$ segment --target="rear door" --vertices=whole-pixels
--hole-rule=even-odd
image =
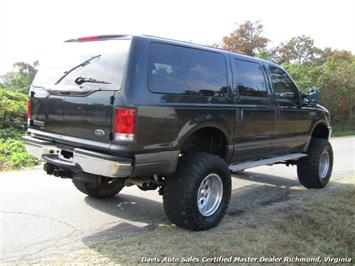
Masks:
[[[271,104],[270,94],[267,88],[266,81],[266,76],[262,66],[259,62],[232,57],[232,62],[233,76],[236,95],[235,99],[236,117],[234,140],[235,144],[234,161],[242,161],[260,159],[270,156],[270,152],[276,113],[274,105]]]
[[[130,44],[130,40],[123,39],[86,42],[79,42],[67,43],[64,51],[60,52],[62,58],[55,57],[40,70],[33,82],[32,91],[34,104],[31,128],[55,134],[50,135],[59,141],[72,142],[79,144],[78,146],[84,146],[92,141],[105,143],[109,145],[112,122],[113,109],[112,104],[115,95],[120,89],[126,66]]]
[[[65,136],[105,142],[110,141],[110,133],[112,129],[112,118],[113,108],[111,104],[111,99],[114,95],[114,91],[106,90],[108,91],[100,90],[101,91],[96,90],[88,94],[83,95],[65,96],[62,97],[63,101],[62,105],[63,109],[63,120],[62,124]]]

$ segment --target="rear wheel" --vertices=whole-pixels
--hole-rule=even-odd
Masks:
[[[112,197],[121,191],[125,185],[124,179],[120,179],[110,180],[104,183],[102,183],[96,184],[73,179],[73,183],[78,190],[87,195],[94,198],[105,198]]]
[[[313,139],[310,145],[308,152],[308,156],[300,159],[297,166],[298,177],[301,184],[308,188],[321,188],[326,186],[330,179],[331,174],[333,165],[333,153],[331,145],[328,140],[322,139]]]
[[[224,216],[229,203],[231,192],[231,176],[228,168],[223,159],[215,155],[199,152],[192,152],[183,156],[180,160],[175,174],[166,179],[163,196],[164,209],[169,219],[178,226],[191,230],[205,230],[216,226]]]

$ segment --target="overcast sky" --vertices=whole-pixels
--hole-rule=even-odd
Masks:
[[[209,44],[220,42],[223,36],[233,31],[237,24],[247,20],[255,21],[260,19],[264,27],[264,35],[271,40],[270,47],[277,45],[280,41],[286,41],[292,37],[305,34],[313,37],[317,46],[321,48],[328,47],[350,50],[355,54],[355,0],[335,0],[323,1],[299,0],[295,1],[287,0],[201,0],[145,0],[110,1],[102,0],[97,1],[83,0],[0,0],[0,75],[12,69],[12,64],[18,61],[32,62],[40,58],[46,48],[70,38],[91,35],[129,33],[154,35],[203,44]]]

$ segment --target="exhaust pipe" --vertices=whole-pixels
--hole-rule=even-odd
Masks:
[[[54,165],[47,163],[44,164],[44,169],[48,175],[53,175],[57,177],[66,178],[72,178],[71,171],[66,169],[60,168]]]
[[[132,177],[126,180],[126,184],[127,186],[136,185],[141,189],[144,190],[155,190],[158,186],[157,182],[154,180],[153,180],[146,178],[140,178]]]

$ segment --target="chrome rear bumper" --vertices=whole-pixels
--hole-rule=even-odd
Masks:
[[[23,138],[26,149],[29,153],[40,159],[42,159],[49,163],[66,168],[76,169],[87,173],[114,178],[123,178],[131,176],[134,169],[131,158],[122,157],[95,152],[78,148],[72,150],[73,154],[71,158],[64,158],[62,155],[62,149],[51,142],[35,138],[28,136],[23,137]]]

